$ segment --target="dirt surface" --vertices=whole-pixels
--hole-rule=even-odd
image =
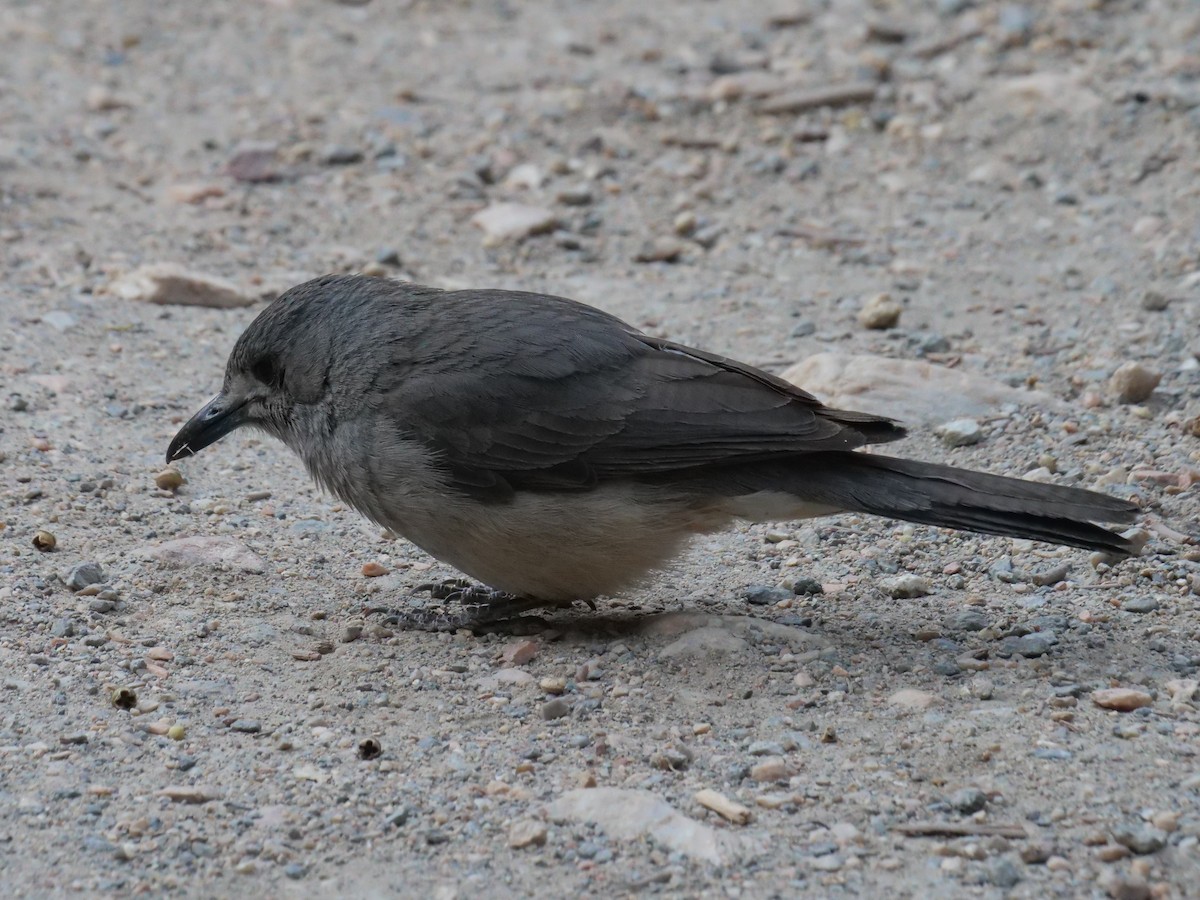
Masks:
[[[1200,870],[1200,643],[1200,487],[1200,10],[1188,0],[1053,0],[1047,4],[614,2],[84,4],[17,0],[0,5],[0,760],[0,875],[7,896],[623,896],[1193,897]],[[218,387],[227,351],[267,297],[311,275],[355,270],[440,284],[540,289],[597,304],[650,331],[778,370],[820,352],[927,361],[1021,393],[1014,402],[981,401],[974,423],[934,436],[965,390],[909,410],[919,429],[897,452],[1128,495],[1143,507],[1144,554],[1113,568],[1088,553],[852,517],[751,527],[710,539],[642,592],[550,618],[551,629],[527,637],[389,633],[367,607],[405,603],[414,585],[454,574],[320,494],[280,444],[236,434],[156,482],[169,436]],[[234,308],[150,304],[129,273],[164,262],[230,282]],[[705,788],[744,808],[711,813],[695,797]],[[868,360],[851,363],[857,376],[892,381]],[[1125,362],[1142,367],[1114,388],[1108,378]]]

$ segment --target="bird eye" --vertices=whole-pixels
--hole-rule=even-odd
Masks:
[[[277,385],[281,380],[282,372],[276,357],[269,354],[264,354],[253,361],[250,367],[250,373],[254,378],[267,385]]]

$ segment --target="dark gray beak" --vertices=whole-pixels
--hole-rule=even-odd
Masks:
[[[171,441],[167,451],[166,458],[168,463],[193,455],[247,422],[244,401],[232,400],[223,393],[216,396],[185,423]]]

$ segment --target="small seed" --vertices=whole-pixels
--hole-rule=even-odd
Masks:
[[[54,534],[43,530],[36,532],[32,540],[32,544],[34,548],[42,552],[48,552],[53,551],[56,547],[57,541]]]

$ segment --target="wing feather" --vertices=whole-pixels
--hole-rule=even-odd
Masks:
[[[903,436],[903,429],[889,419],[826,408],[810,394],[777,377],[740,362],[645,335],[606,313],[562,298],[505,291],[464,291],[445,294],[430,308],[432,325],[412,342],[421,349],[413,365],[400,367],[387,403],[405,427],[428,443],[459,488],[482,499],[503,500],[515,490],[586,490],[607,479],[665,475],[673,471],[827,450],[846,450]]]

